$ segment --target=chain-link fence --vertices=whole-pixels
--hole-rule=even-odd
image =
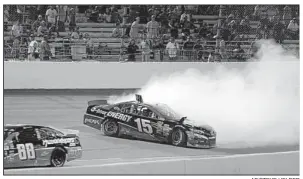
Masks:
[[[57,10],[56,23],[52,24],[45,12],[52,8],[45,6],[4,6],[4,17],[4,51],[5,59],[27,59],[30,43],[29,37],[31,33],[39,44],[43,37],[47,35],[51,57],[58,60],[80,59],[115,60],[127,59],[128,54],[132,53],[130,42],[134,41],[133,46],[138,46],[139,51],[134,52],[135,56],[142,56],[146,48],[154,54],[158,54],[165,56],[167,45],[173,37],[178,45],[178,60],[183,59],[201,58],[196,55],[190,55],[191,58],[183,58],[188,56],[186,51],[195,51],[188,54],[198,54],[203,52],[206,59],[212,51],[212,55],[227,61],[236,58],[234,54],[240,52],[246,55],[242,58],[251,58],[252,44],[257,39],[273,39],[289,50],[295,50],[298,56],[299,22],[298,16],[299,12],[298,6],[266,5],[231,5],[221,6],[217,5],[179,6],[120,6],[120,10],[106,8],[102,14],[98,8],[76,6],[72,7],[64,6],[53,7]],[[194,45],[202,47],[195,50]],[[46,20],[45,24],[41,23]]]

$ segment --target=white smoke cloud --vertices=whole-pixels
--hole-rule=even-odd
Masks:
[[[260,41],[261,48],[258,52],[260,56],[261,62],[256,62],[236,64],[235,63],[223,64],[204,64],[209,66],[214,69],[208,72],[204,72],[194,68],[168,75],[154,76],[138,93],[142,94],[144,101],[153,103],[158,102],[167,104],[183,116],[185,116],[199,124],[207,124],[212,126],[217,132],[217,141],[218,145],[235,145],[238,147],[248,147],[270,145],[299,144],[299,104],[299,64],[298,59],[284,51],[280,45],[275,44],[271,41]],[[115,102],[135,99],[134,95],[112,97],[110,101]]]

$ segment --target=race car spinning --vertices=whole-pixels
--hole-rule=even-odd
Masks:
[[[136,101],[130,101],[109,105],[99,100],[91,101],[88,104],[86,114],[84,114],[84,124],[96,129],[101,130],[106,136],[118,136],[127,135],[135,138],[154,141],[169,143],[176,146],[185,146],[201,148],[211,148],[216,146],[216,133],[212,127],[206,125],[200,126],[193,125],[186,117],[181,117],[165,104],[152,104],[144,103],[141,95],[136,95]]]

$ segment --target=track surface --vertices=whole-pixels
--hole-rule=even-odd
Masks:
[[[4,124],[20,123],[25,124],[34,124],[49,125],[60,128],[66,128],[80,130],[80,138],[83,148],[83,156],[81,160],[74,161],[67,163],[65,167],[58,169],[47,169],[43,168],[27,169],[5,170],[5,174],[94,174],[115,173],[126,174],[126,171],[115,171],[113,166],[125,162],[127,163],[141,161],[171,160],[183,158],[206,158],[239,154],[267,153],[299,150],[299,146],[271,146],[256,148],[235,148],[227,145],[223,145],[217,148],[203,150],[186,148],[182,148],[156,143],[137,140],[123,139],[108,137],[101,135],[99,131],[90,128],[83,125],[83,117],[87,104],[87,100],[102,99],[108,99],[107,95],[74,95],[70,94],[66,95],[46,95],[4,95]],[[100,170],[104,166],[108,167],[111,169]],[[149,174],[147,170],[145,174]],[[137,171],[132,172],[137,174]],[[162,170],[169,170],[164,168]]]

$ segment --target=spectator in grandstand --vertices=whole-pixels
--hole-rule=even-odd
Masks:
[[[121,23],[122,22],[122,18],[118,12],[119,11],[115,8],[114,7],[111,13],[111,18],[110,22],[113,23],[117,23],[117,22]]]
[[[163,38],[159,39],[156,43],[155,41],[155,46],[154,44],[153,49],[157,51],[158,53],[159,51],[160,61],[163,61],[164,57],[164,55],[165,47]]]
[[[169,59],[170,61],[174,61],[177,60],[177,56],[179,49],[179,45],[176,41],[175,43],[175,38],[173,37],[172,36],[169,43],[167,43],[166,47],[167,53],[168,51]]]
[[[46,26],[46,22],[44,21],[43,20],[40,24],[40,25],[37,30],[37,36],[39,37],[41,37],[48,34],[47,33],[48,30]]]
[[[142,40],[140,44],[140,47],[142,51],[142,61],[147,61],[148,59],[148,55],[149,55],[151,50],[152,44],[150,39],[147,39],[147,38],[146,34],[143,34],[142,36]]]
[[[53,36],[53,33],[56,33],[57,37],[59,36],[59,33],[57,28],[55,24],[52,24],[50,28],[48,30],[48,35],[49,37]]]
[[[242,19],[239,25],[239,33],[244,35],[246,39],[247,38],[248,38],[249,33],[250,31],[250,27],[251,29],[250,24],[249,17],[247,16],[246,15],[245,19]]]
[[[38,19],[35,21],[34,22],[32,25],[32,31],[35,32],[36,32],[41,24],[42,20],[43,22],[42,15],[38,15]]]
[[[158,16],[159,22],[161,27],[166,28],[168,28],[168,23],[169,23],[168,19],[168,15],[166,11],[165,12],[164,7]]]
[[[235,18],[233,14],[231,14],[226,18],[225,23],[228,24]]]
[[[57,22],[58,32],[65,32],[65,23],[67,20],[67,6],[59,5],[57,5],[56,8],[58,13]]]
[[[11,54],[12,52],[12,57],[18,59],[20,57],[21,43],[21,36],[17,36],[19,37],[15,37],[14,39]]]
[[[135,39],[132,39],[129,44],[127,48],[128,57],[127,61],[136,61],[135,58],[135,54],[137,53],[138,45],[137,47]]]
[[[72,32],[75,30],[76,26],[76,12],[74,8],[70,8],[72,9],[69,9],[68,14],[67,18],[68,17],[69,26],[69,30]]]
[[[282,17],[285,25],[289,24],[290,20],[291,22],[292,15],[291,8],[289,6],[285,6],[283,9],[283,16]]]
[[[183,11],[185,12],[181,15],[180,19],[180,23],[182,23],[185,19],[186,16],[187,18],[188,19],[186,20],[191,21],[191,15],[187,9],[186,11]]]
[[[159,33],[159,24],[156,20],[155,22],[155,15],[152,15],[151,17],[151,21],[148,22],[146,28],[147,26],[147,38],[151,39],[156,38],[158,37]]]
[[[22,37],[21,36],[22,32],[23,32],[23,28],[22,27],[19,23],[19,21],[16,21],[14,25],[13,24],[11,33],[14,38]]]
[[[111,22],[111,18],[112,20],[111,16],[111,12],[110,8],[106,8],[106,11],[103,15],[105,19],[105,20],[107,23]]]
[[[90,37],[88,33],[85,33],[84,35],[84,39],[82,39],[86,41],[86,51],[89,59],[90,59],[92,58],[94,45],[93,41]]]
[[[57,13],[56,8],[55,10],[54,6],[49,6],[51,7],[47,10],[45,16],[46,14],[47,26],[48,27],[49,27],[53,25],[54,23],[56,26]]]
[[[221,57],[221,59],[227,59],[226,52],[226,46],[225,39],[220,36],[219,38],[218,36],[218,38],[220,42],[219,43],[219,53]]]
[[[283,23],[280,21],[280,17],[276,17],[275,23],[273,25],[273,37],[277,43],[282,43],[282,42],[284,38],[284,31],[285,27]]]
[[[182,37],[183,40],[187,39],[187,37],[191,35],[191,29],[195,28],[193,24],[189,21],[188,22],[187,16],[185,16],[183,22],[180,24],[182,29],[181,31]]]
[[[291,39],[295,40],[299,40],[299,27],[298,20],[295,18],[293,18],[290,22],[287,27],[287,36],[288,34],[291,38]]]
[[[112,33],[112,37],[117,38],[121,38],[123,35],[123,29],[120,28],[120,24],[118,21],[116,24],[116,28],[114,29]]]
[[[74,31],[72,32],[71,37],[73,39],[81,39],[82,37],[82,35],[79,30],[79,27],[76,27]]]
[[[260,20],[261,11],[260,10],[260,6],[258,5],[257,4],[254,8],[254,13],[252,15],[254,20]]]
[[[176,22],[173,20],[171,20],[169,24],[171,37],[174,37],[176,39],[178,38],[179,30],[178,32],[178,27],[179,27],[177,22]]]
[[[52,55],[50,47],[48,43],[48,36],[44,36],[44,37],[40,44],[40,60],[45,61],[50,60],[50,59]]]
[[[269,5],[267,11],[267,15],[271,17],[272,16],[279,16],[279,12],[277,8],[273,5]]]
[[[3,10],[4,16],[4,31],[7,31],[7,25],[9,21],[9,15],[10,17],[9,12],[9,6],[4,6],[4,12]]]
[[[17,15],[17,20],[20,22],[18,23],[22,23],[23,18],[23,14],[25,10],[23,5],[17,5],[17,12],[16,17]]]
[[[245,51],[241,48],[241,44],[239,41],[237,44],[237,47],[233,50],[234,58],[239,61],[244,61],[245,60],[244,55]]]
[[[38,47],[38,43],[35,39],[34,35],[32,33],[30,36],[30,41],[28,49],[28,60],[31,61],[37,59],[39,56]]]
[[[189,36],[188,35],[187,40],[184,44],[183,47],[184,56],[187,57],[188,60],[192,60],[193,54],[193,48],[195,44],[194,43],[192,40],[192,38],[193,37]]]
[[[209,56],[208,57],[207,62],[214,62],[215,61],[215,57],[213,53],[214,52],[209,52]]]
[[[138,17],[136,17],[136,20],[132,23],[129,35],[132,39],[138,40],[139,35],[138,31],[139,33],[140,23],[139,25],[140,18]]]
[[[86,19],[90,19],[91,15],[93,14],[94,10],[92,6],[89,6],[89,8],[85,10],[85,16],[88,18]],[[98,13],[97,12],[97,14],[98,14]]]
[[[219,37],[221,38],[225,41],[229,41],[229,40],[231,37],[231,32],[228,26],[224,21],[221,26],[221,34],[223,34]]]
[[[193,48],[196,54],[196,59],[200,61],[201,59],[203,62],[203,58],[204,50],[203,52],[204,48],[204,45],[202,44],[200,39],[198,39],[194,45],[194,46]]]

